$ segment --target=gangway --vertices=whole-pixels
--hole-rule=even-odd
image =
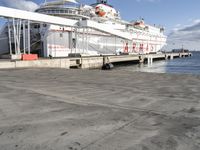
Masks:
[[[82,22],[81,20],[79,24],[83,27],[90,28],[106,33],[110,34],[123,39],[132,41],[133,37],[128,33],[122,32],[122,31],[110,28],[108,25],[100,23],[94,22],[96,21],[87,20],[83,20]]]
[[[8,18],[12,18],[26,20],[37,22],[52,24],[56,25],[67,26],[74,26],[78,21],[70,19],[63,18],[59,17],[51,16],[34,12],[32,12],[21,10],[11,8],[0,6],[0,16],[3,17]]]

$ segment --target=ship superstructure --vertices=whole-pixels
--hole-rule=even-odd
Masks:
[[[36,10],[36,14],[37,13],[69,19],[74,21],[74,25],[70,26],[64,26],[52,24],[32,22],[30,26],[31,46],[31,51],[37,53],[41,56],[46,57],[67,57],[71,53],[76,53],[90,55],[112,54],[127,53],[134,53],[138,54],[155,53],[161,49],[166,43],[166,37],[164,34],[164,28],[160,27],[153,26],[145,24],[144,20],[142,19],[132,22],[125,21],[121,19],[120,14],[115,8],[107,3],[107,0],[99,0],[95,3],[90,5],[86,5],[80,4],[75,0],[57,0],[53,1],[46,1]],[[9,34],[4,29],[1,34],[5,36]],[[4,44],[4,52],[0,48],[0,53],[5,53],[6,47]],[[5,24],[5,28],[7,27]]]

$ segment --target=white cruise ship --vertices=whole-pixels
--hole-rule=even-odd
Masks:
[[[66,57],[72,53],[90,55],[116,54],[125,53],[145,54],[150,53],[155,53],[162,49],[162,47],[166,45],[166,38],[167,38],[164,34],[164,28],[160,27],[152,26],[145,23],[143,19],[131,22],[126,21],[120,18],[120,13],[114,7],[108,4],[107,0],[97,0],[95,4],[87,5],[80,4],[75,0],[56,0],[52,1],[46,1],[34,12],[68,19],[74,21],[74,26],[66,26],[54,25],[42,23],[32,22],[30,28],[30,44],[32,53],[38,53],[42,57]],[[0,54],[4,54],[9,52],[9,44],[4,42],[0,41]],[[6,24],[0,35],[4,37],[9,35],[6,29],[8,24]],[[10,49],[16,52],[16,46],[11,37],[10,44]],[[24,49],[23,48],[23,44],[18,43],[18,49],[17,53],[23,53]]]

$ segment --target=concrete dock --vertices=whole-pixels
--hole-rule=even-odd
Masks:
[[[74,57],[62,58],[46,59],[42,59],[31,61],[21,61],[17,60],[17,61],[4,60],[0,60],[0,69],[4,69],[23,68],[61,68],[68,69],[76,67],[76,68],[87,69],[92,69],[101,68],[104,64],[108,63],[112,63],[132,61],[136,61],[139,63],[153,63],[153,61],[157,60],[166,59],[164,60],[170,59],[193,56],[192,55],[191,53],[161,53],[159,54],[151,54],[139,55],[133,54],[119,55],[115,55],[95,56],[81,56],[77,57],[76,54]]]
[[[115,70],[110,71],[92,70],[41,69],[20,69],[10,70],[0,70],[0,149],[3,150],[200,150],[200,76],[190,75],[158,74],[134,72]]]

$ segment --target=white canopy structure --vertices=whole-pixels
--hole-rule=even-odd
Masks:
[[[5,7],[0,6],[0,16],[2,17],[11,18],[27,20],[32,21],[44,23],[55,24],[53,25],[70,26],[74,26],[77,22],[78,21],[74,20],[58,17],[46,15],[38,13],[32,12],[21,10]]]

